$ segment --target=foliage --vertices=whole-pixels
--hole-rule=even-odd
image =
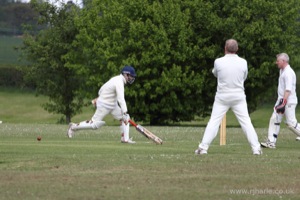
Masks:
[[[3,35],[22,35],[23,31],[22,27],[24,24],[31,25],[33,26],[36,22],[36,18],[38,14],[38,13],[33,10],[28,3],[15,2],[11,1],[5,1],[1,0],[4,1],[0,3],[0,34]]]
[[[186,1],[174,0],[159,1],[149,0],[125,0],[119,1],[99,0],[93,1],[93,5],[82,10],[81,14],[76,20],[79,31],[72,51],[65,57],[69,67],[86,78],[85,92],[92,94],[113,74],[118,73],[121,67],[126,64],[132,65],[136,68],[138,75],[136,82],[126,91],[126,97],[131,115],[137,120],[150,121],[150,124],[164,124],[172,122],[192,120],[196,116],[204,117],[209,114],[214,96],[216,81],[211,72],[215,58],[222,56],[225,40],[231,38],[237,39],[240,45],[239,55],[247,59],[249,66],[249,75],[246,85],[246,93],[250,112],[254,111],[258,105],[273,94],[277,85],[277,70],[274,64],[275,55],[283,50],[293,57],[299,54],[298,22],[300,5],[298,0],[292,0],[288,2],[277,1],[248,1],[237,0],[223,1],[219,0],[215,1],[191,0]]]
[[[243,1],[235,0],[218,4],[224,13],[218,15],[223,17],[223,30],[226,32],[232,32],[234,38],[237,38],[241,46],[239,54],[248,60],[249,70],[248,80],[246,83],[246,92],[249,105],[250,112],[256,109],[257,105],[261,102],[268,99],[268,96],[273,96],[273,100],[277,98],[276,90],[277,86],[278,72],[277,66],[275,64],[276,54],[283,52],[285,52],[289,54],[292,59],[299,55],[299,50],[297,47],[299,44],[299,18],[300,2],[296,0],[288,1],[290,2],[274,1],[262,1],[258,0],[252,1]],[[299,69],[300,66],[294,66],[292,65],[295,70]]]
[[[75,37],[78,31],[74,24],[74,17],[77,13],[76,7],[63,6],[62,9],[48,3],[39,3],[36,1],[31,1],[32,6],[40,13],[39,23],[43,24],[47,24],[48,28],[39,32],[38,35],[27,34],[24,39],[24,45],[23,50],[31,64],[25,71],[27,80],[35,81],[38,93],[48,96],[50,101],[42,106],[48,111],[54,113],[64,114],[66,118],[65,121],[68,123],[75,114],[80,112],[83,104],[83,98],[77,91],[78,86],[82,80],[75,74],[74,70],[65,67],[65,61],[62,57],[72,49],[71,44]]]
[[[13,67],[0,67],[0,86],[18,87],[19,87],[23,86],[23,75],[21,71]]]
[[[138,77],[131,89],[127,91],[126,96],[130,111],[137,120],[146,120],[153,124],[165,123],[169,121],[190,120],[195,116],[207,113],[209,104],[203,102],[213,97],[201,87],[209,70],[194,63],[199,55],[199,46],[192,43],[193,32],[189,27],[189,11],[181,12],[179,4],[168,1],[164,3],[154,2],[150,4],[146,1],[132,1],[112,2],[108,4],[104,1],[97,1],[93,7],[83,11],[82,15],[77,20],[80,32],[75,43],[76,50],[69,55],[74,64],[70,66],[74,68],[81,74],[87,77],[87,88],[93,89],[102,85],[112,74],[117,73],[123,65],[128,64],[132,65],[137,69]],[[204,45],[206,39],[198,38],[198,43]],[[204,52],[208,59],[214,55]],[[203,106],[199,108],[199,100]]]

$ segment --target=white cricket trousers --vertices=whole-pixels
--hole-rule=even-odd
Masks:
[[[111,114],[116,119],[121,121],[120,125],[121,137],[121,141],[123,141],[127,142],[129,139],[129,123],[125,124],[122,119],[122,112],[120,107],[116,105],[113,110],[105,107],[100,104],[97,103],[97,108],[91,120],[85,121],[80,122],[80,123],[75,125],[72,129],[76,131],[78,130],[89,129],[95,129],[93,130],[100,128],[100,126],[104,125],[104,124],[103,120],[106,115]]]
[[[211,143],[217,135],[222,119],[228,110],[231,109],[235,115],[251,147],[253,152],[261,149],[257,134],[252,124],[248,111],[247,105],[246,98],[245,94],[240,92],[241,93],[218,93],[216,94],[211,116],[204,133],[203,139],[199,145],[199,147],[207,151]]]
[[[122,118],[122,112],[120,107],[116,105],[114,109],[109,109],[104,107],[100,105],[97,105],[97,108],[92,118],[93,121],[102,121],[106,115],[111,114],[115,118],[113,119],[121,120]]]
[[[105,116],[109,114],[113,114],[111,115],[116,119],[121,121],[120,123],[121,139],[122,141],[126,141],[126,143],[129,139],[129,123],[127,124],[124,123],[122,119],[123,116],[121,108],[117,105],[116,105],[114,109],[109,109],[102,106],[100,105],[102,104],[97,103],[97,108],[92,118],[93,121],[102,121]]]
[[[285,110],[284,114],[278,114],[275,109],[275,107],[269,122],[268,136],[268,140],[271,142],[272,142],[276,143],[277,139],[278,134],[279,136],[280,129],[280,125],[283,119],[284,116],[286,120],[285,122],[288,128],[294,132],[299,138],[300,136],[300,124],[297,122],[296,115],[295,113],[297,104],[287,104],[285,108]],[[278,99],[274,107],[279,104],[279,100]]]

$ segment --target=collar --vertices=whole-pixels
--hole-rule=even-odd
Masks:
[[[228,53],[224,55],[227,57],[236,57],[238,55],[236,54]]]
[[[125,77],[121,74],[120,75],[122,78],[124,84],[126,85],[127,82]]]
[[[287,64],[284,68],[280,69],[283,71],[285,69],[290,67],[289,63],[288,66]]]

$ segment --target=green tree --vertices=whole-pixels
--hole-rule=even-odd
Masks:
[[[236,0],[225,2],[219,1],[214,3],[214,9],[217,15],[219,23],[218,31],[223,31],[225,37],[232,37],[238,39],[240,47],[239,54],[248,60],[249,70],[248,81],[246,81],[246,91],[250,112],[254,111],[258,104],[266,100],[271,96],[273,99],[277,98],[276,90],[277,86],[278,70],[275,64],[276,54],[282,52],[286,52],[291,56],[292,60],[299,55],[299,48],[296,47],[299,45],[299,20],[300,2],[296,0],[288,1],[282,1],[276,0],[272,1],[248,0],[246,1]],[[296,69],[300,66],[292,66]]]
[[[215,58],[223,55],[224,44],[226,39],[233,38],[238,39],[240,46],[239,55],[247,59],[249,66],[249,75],[246,85],[246,92],[250,111],[254,111],[258,104],[270,96],[277,84],[277,70],[274,64],[275,55],[280,52],[285,51],[292,57],[299,54],[298,46],[300,41],[297,35],[299,27],[299,1],[295,0],[288,1],[232,0],[228,1],[216,0],[212,1],[196,0],[168,0],[164,1],[150,0],[124,0],[120,1],[96,0],[93,5],[83,10],[81,15],[75,20],[80,31],[73,44],[74,48],[67,54],[68,66],[86,78],[86,92],[91,94],[107,80],[112,74],[117,73],[124,64],[131,64],[136,68],[138,76],[136,81],[126,92],[126,97],[131,115],[137,120],[148,121],[152,124],[164,124],[172,122],[193,120],[195,116],[206,117],[210,112],[216,88],[216,81],[211,72]]]
[[[38,92],[50,96],[50,102],[44,106],[48,111],[65,114],[67,123],[80,109],[83,101],[82,96],[93,97],[100,86],[114,74],[119,73],[121,68],[125,65],[132,65],[136,68],[138,75],[136,82],[126,91],[126,96],[130,113],[138,120],[148,121],[152,124],[166,124],[172,122],[192,120],[196,116],[204,117],[209,115],[216,87],[216,80],[211,73],[214,59],[223,55],[224,41],[229,38],[234,38],[238,40],[240,45],[239,55],[247,59],[249,66],[249,75],[246,84],[246,92],[248,100],[249,110],[253,112],[259,103],[267,99],[276,89],[278,71],[273,63],[277,53],[284,51],[288,53],[292,58],[299,54],[299,13],[300,3],[296,0],[285,2],[278,0],[271,1],[247,0],[230,0],[225,2],[221,0],[210,1],[198,0],[167,0],[163,1],[153,0],[124,0],[120,1],[98,0],[91,2],[81,11],[71,9],[67,6],[60,9],[50,4],[33,1],[32,5],[39,11],[42,21],[48,25],[47,29],[40,32],[37,36],[29,35],[25,40],[25,51],[33,64],[28,70],[28,77],[37,80]]]
[[[37,93],[45,95],[49,97],[49,102],[43,105],[46,110],[53,113],[64,114],[66,122],[70,122],[72,116],[80,112],[83,104],[83,96],[77,93],[77,87],[82,80],[76,74],[72,69],[65,67],[66,62],[63,57],[70,51],[72,47],[71,45],[78,31],[74,23],[74,16],[78,13],[78,9],[75,7],[64,6],[59,8],[46,2],[42,3],[32,0],[31,3],[34,9],[38,11],[40,15],[39,22],[47,25],[47,28],[39,32],[37,35],[27,34],[24,39],[24,44],[23,51],[31,65],[26,68],[26,74],[27,80],[34,81],[37,87]]]
[[[188,9],[182,13],[179,2],[166,1],[165,3],[140,1],[117,1],[111,2],[97,1],[95,5],[85,10],[77,20],[80,32],[75,43],[76,51],[69,54],[70,60],[75,64],[70,66],[74,68],[81,74],[87,77],[87,87],[94,90],[100,86],[113,74],[118,72],[123,65],[130,64],[136,68],[138,75],[137,81],[127,91],[126,96],[130,111],[137,120],[146,120],[153,124],[162,124],[167,122],[193,119],[195,115],[208,114],[209,104],[196,105],[212,97],[212,94],[204,94],[202,87],[209,70],[194,63],[199,54],[199,46],[192,44],[193,30],[189,27],[190,21]],[[214,56],[206,52],[207,60]],[[199,43],[204,43],[205,39],[198,38]],[[197,105],[198,109],[194,109]]]

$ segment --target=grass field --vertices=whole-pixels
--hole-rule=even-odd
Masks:
[[[124,199],[168,199],[172,200],[193,199],[267,199],[299,199],[300,190],[299,185],[299,147],[300,143],[295,141],[295,136],[286,129],[282,130],[276,149],[265,149],[262,156],[252,156],[250,148],[240,128],[227,128],[227,146],[219,146],[219,139],[217,136],[210,149],[208,155],[202,156],[193,155],[204,129],[200,127],[146,127],[161,137],[164,141],[164,145],[156,145],[150,142],[136,131],[131,128],[131,134],[138,143],[134,145],[121,144],[118,126],[105,126],[96,131],[86,131],[78,132],[72,140],[65,136],[67,125],[43,124],[0,124],[0,199],[91,199],[103,199],[107,200]],[[260,138],[265,138],[266,128],[257,129]],[[36,136],[43,136],[40,142],[36,140]]]
[[[293,199],[299,199],[300,192],[299,181],[299,148],[300,142],[295,142],[295,135],[282,126],[277,149],[265,149],[262,156],[253,156],[249,146],[232,112],[227,113],[227,145],[220,147],[218,135],[209,150],[209,154],[204,156],[193,155],[202,137],[208,118],[201,121],[185,122],[183,126],[147,127],[164,140],[164,145],[156,145],[145,138],[131,127],[131,134],[138,143],[134,145],[121,144],[118,123],[110,117],[106,118],[107,125],[96,131],[87,131],[77,132],[75,138],[69,140],[66,136],[67,125],[55,124],[62,116],[48,113],[39,106],[48,100],[42,96],[36,97],[30,92],[0,88],[0,121],[4,121],[0,126],[0,199],[6,200],[25,199],[23,200],[42,199],[102,200],[129,199],[154,200],[158,199],[169,200],[190,200],[207,199],[218,200]],[[0,36],[0,66],[19,65],[18,54],[12,47],[20,45],[22,41],[18,38],[9,38]],[[272,105],[264,105],[250,115],[261,142],[266,136],[268,123],[272,110]],[[90,118],[93,113],[92,107],[85,107],[82,113],[72,119],[76,122]],[[41,141],[35,140],[39,136],[43,137]],[[299,110],[296,118],[300,119]]]
[[[219,146],[219,135],[213,142],[208,155],[198,156],[193,154],[202,136],[207,119],[201,122],[193,122],[191,126],[183,126],[147,127],[164,140],[164,145],[156,145],[149,141],[131,127],[131,134],[138,143],[134,145],[122,144],[120,140],[119,128],[111,118],[106,119],[107,125],[96,131],[87,131],[77,132],[75,138],[69,140],[66,136],[67,125],[55,124],[60,116],[47,113],[39,105],[48,99],[42,96],[36,97],[30,92],[10,90],[1,88],[0,93],[0,118],[3,122],[0,127],[0,199],[89,199],[140,199],[144,200],[165,199],[177,200],[190,199],[299,199],[300,190],[299,185],[299,148],[300,142],[295,141],[295,135],[283,126],[276,149],[265,149],[262,156],[253,156],[247,142],[232,113],[228,113],[227,146]],[[251,116],[260,140],[265,140],[271,106],[265,106],[255,112]],[[93,113],[92,108],[85,108],[84,113],[75,117],[74,121],[88,119]],[[36,140],[37,136],[43,137],[40,142]]]

